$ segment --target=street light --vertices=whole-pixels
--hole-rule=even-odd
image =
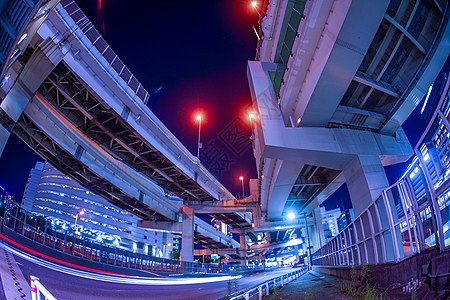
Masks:
[[[254,127],[253,125],[255,124],[253,124],[256,118],[256,114],[253,112],[249,112],[248,115],[248,117],[250,121],[252,135],[251,135],[250,139],[253,140],[255,139],[254,131]]]
[[[242,197],[242,198],[246,197],[244,195],[245,194],[244,191],[244,177],[242,176],[240,176],[239,179],[241,181],[242,185],[242,194],[243,192]]]
[[[308,243],[307,242],[308,258],[308,262],[309,264],[308,269],[311,269],[312,262],[311,259],[311,248],[312,248],[310,244],[309,232],[308,227],[307,216],[305,212],[304,216],[305,220],[305,226],[307,235],[307,239]]]
[[[287,218],[290,220],[294,220],[295,216],[296,215],[292,212],[290,212],[287,214]]]
[[[84,215],[85,211],[80,209],[78,210],[77,211],[75,220],[74,229],[74,234],[75,236],[76,230],[77,222],[79,214],[80,215]]]
[[[196,116],[196,119],[199,123],[198,141],[197,158],[199,162],[200,160],[199,158],[200,148],[202,148],[201,141],[200,143],[201,132],[201,128],[202,114],[201,116],[200,114]]]
[[[165,249],[166,245],[167,244],[163,243],[163,255],[162,253],[163,259],[163,265],[164,263],[165,253]]]
[[[74,249],[75,238],[75,234],[77,229],[77,223],[79,215],[84,215],[85,211],[81,209],[78,209],[76,213],[75,221],[74,226],[73,234],[72,239],[72,253]]]
[[[258,2],[256,1],[252,1],[251,4],[252,8],[254,8],[258,14],[259,16],[260,18],[261,16],[261,15],[257,8],[258,4]]]

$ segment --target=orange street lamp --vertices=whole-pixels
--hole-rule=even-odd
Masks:
[[[244,195],[244,177],[242,176],[240,176],[239,179],[241,181],[242,185],[242,193],[243,191],[242,198],[246,197]]]
[[[78,209],[76,213],[75,221],[74,225],[74,229],[72,239],[72,254],[74,250],[75,239],[75,235],[77,228],[77,223],[79,215],[84,215],[85,211],[81,209]]]
[[[196,116],[196,119],[199,123],[198,140],[197,158],[199,162],[200,160],[199,158],[200,148],[202,148],[201,139],[200,141],[201,133],[201,128],[202,114],[201,116],[200,114]]]
[[[261,16],[261,15],[257,8],[258,4],[258,2],[256,1],[252,1],[251,4],[252,8],[254,8],[258,14],[259,16],[260,18]]]
[[[255,138],[254,127],[254,122],[256,118],[256,114],[253,112],[249,112],[248,115],[248,119],[249,117],[251,128],[252,134],[250,138],[252,140],[256,139]],[[256,124],[255,127],[256,129]]]
[[[83,210],[77,210],[75,221],[74,228],[74,236],[76,232],[77,221],[79,216],[80,215],[84,215],[85,211]]]

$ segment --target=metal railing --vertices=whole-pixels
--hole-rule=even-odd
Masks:
[[[302,19],[305,7],[307,1],[301,0],[296,0],[291,3],[289,3],[285,14],[279,40],[276,51],[275,57],[275,61],[278,65],[273,80],[273,87],[278,99],[280,99],[280,93],[281,87],[284,83],[284,77],[285,73],[288,69],[287,65],[290,58],[293,55],[292,50],[295,40],[304,32],[299,32],[299,26]]]
[[[348,226],[328,243],[313,254],[312,262],[317,265],[336,266],[371,264],[378,264],[390,262],[397,262],[429,248],[436,248],[441,251],[450,246],[450,126],[449,118],[450,114],[450,102],[449,95],[450,78],[447,83],[426,131],[415,148],[416,155],[402,178],[396,183],[383,191],[379,197],[372,202],[369,207]]]
[[[38,277],[31,275],[30,278],[31,292],[32,300],[38,300],[45,299],[52,300],[56,300],[56,299],[41,283]]]
[[[154,272],[175,273],[179,274],[196,273],[206,273],[225,274],[233,272],[240,272],[264,270],[264,266],[247,267],[247,266],[189,262],[177,260],[162,258],[133,252],[90,240],[84,239],[74,236],[66,231],[62,232],[47,228],[43,231],[38,226],[31,216],[22,212],[18,209],[13,213],[6,211],[3,223],[4,229],[9,229],[25,237],[30,240],[50,248],[78,258],[99,263],[132,269],[144,270]]]
[[[228,295],[228,299],[233,300],[243,299],[247,300],[254,296],[254,295],[258,294],[258,299],[261,300],[264,295],[269,296],[271,288],[275,289],[280,286],[281,287],[295,280],[308,272],[307,266],[302,268],[294,270],[294,271],[287,273],[275,278],[266,281],[254,287],[234,293],[235,294]]]
[[[142,85],[118,57],[87,17],[73,0],[61,0],[60,2],[64,9],[67,13],[69,18],[73,20],[78,28],[74,29],[74,35],[76,29],[80,29],[85,37],[88,39],[106,61],[108,65],[104,65],[103,61],[99,60],[100,64],[108,71],[113,70],[133,92],[137,97],[147,104],[150,94],[146,91]],[[94,57],[98,57],[94,53]],[[113,78],[117,78],[117,76],[113,76]],[[81,37],[78,38],[82,41]]]

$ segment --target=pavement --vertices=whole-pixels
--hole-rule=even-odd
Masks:
[[[309,272],[297,279],[279,289],[274,293],[270,295],[267,299],[271,300],[288,299],[303,299],[307,300],[320,299],[325,299],[341,300],[352,299],[351,297],[340,292],[341,287],[349,283],[349,281],[313,271],[309,271]]]
[[[111,278],[100,278],[98,274],[76,269],[62,268],[58,265],[43,262],[29,254],[2,246],[13,252],[7,252],[8,256],[13,259],[20,268],[16,273],[21,275],[22,281],[27,280],[22,286],[29,289],[29,281],[30,275],[37,276],[48,291],[59,300],[86,299],[92,300],[129,299],[137,300],[158,299],[179,300],[183,299],[204,300],[213,300],[223,298],[229,291],[231,282],[233,289],[245,290],[292,271],[292,269],[282,269],[252,274],[235,280],[220,279],[216,282],[203,283],[202,278],[187,278],[184,282],[173,282],[176,278],[161,278],[159,283],[154,279],[149,278],[148,283],[136,282],[135,277],[109,275]],[[7,299],[23,299],[7,297]],[[28,290],[26,296],[31,295]],[[0,247],[0,252],[5,250]],[[9,269],[5,268],[5,274]]]
[[[310,271],[301,277],[278,290],[265,299],[274,300],[287,300],[291,299],[302,300],[311,300],[334,299],[338,300],[345,299],[355,299],[348,295],[340,292],[341,287],[351,285],[350,281],[313,271]],[[420,286],[416,290],[416,295],[414,299],[429,300],[443,300],[450,299],[450,291],[430,291],[427,285],[422,281]],[[398,287],[386,289],[378,289],[378,292],[381,293],[386,300],[408,300],[412,299],[412,295],[403,291],[403,286],[398,286]]]
[[[16,261],[14,257],[11,253],[0,247],[0,276],[1,282],[0,295],[0,299],[6,299],[10,300],[17,299],[31,299],[31,290],[30,286],[20,269],[19,265]]]

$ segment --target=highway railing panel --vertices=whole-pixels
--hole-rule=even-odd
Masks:
[[[339,266],[373,264],[378,264],[401,261],[428,248],[438,248],[441,252],[450,247],[450,159],[450,146],[450,122],[448,121],[450,113],[450,79],[447,75],[446,82],[442,91],[439,102],[429,120],[428,126],[415,148],[416,155],[399,181],[385,190],[370,204],[368,208],[341,232],[328,243],[313,254],[313,264],[327,266]]]
[[[104,264],[133,269],[147,270],[153,272],[176,273],[208,273],[223,274],[233,272],[240,272],[264,270],[263,266],[250,267],[231,265],[222,265],[206,263],[198,263],[155,257],[130,251],[85,239],[81,239],[67,231],[61,232],[47,228],[41,229],[34,220],[34,216],[23,210],[18,209],[13,212],[5,212],[4,220],[2,225],[27,238],[28,239],[47,247],[79,258]]]
[[[38,277],[32,275],[30,276],[30,280],[31,292],[32,300],[42,300],[40,299],[56,300],[56,298],[43,286]]]
[[[261,300],[265,296],[263,295],[270,296],[270,288],[275,289],[279,287],[282,287],[292,281],[295,280],[308,272],[308,267],[302,267],[304,268],[294,270],[291,272],[287,273],[275,278],[273,278],[251,288],[239,291],[230,295],[227,295],[227,299],[232,300],[244,299],[247,300],[254,296],[254,295],[258,295],[258,299]]]
[[[109,65],[123,80],[128,87],[132,90],[137,97],[147,104],[150,94],[146,91],[142,85],[118,57],[87,17],[73,0],[61,0],[61,4],[71,18],[83,33],[90,41]]]

